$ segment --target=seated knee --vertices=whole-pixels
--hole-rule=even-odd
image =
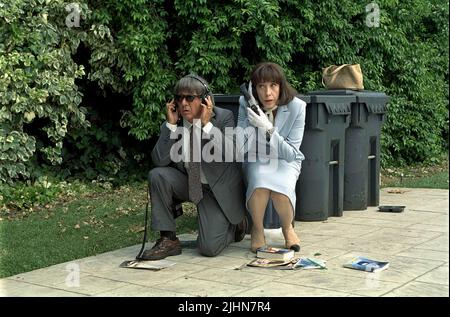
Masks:
[[[255,200],[264,199],[270,196],[270,192],[271,191],[265,188],[256,188],[253,192],[250,198],[251,201]]]
[[[285,195],[280,193],[275,192],[271,192],[271,196],[270,196],[272,200],[278,201],[281,202],[289,202],[289,200],[288,196]]]
[[[199,252],[204,256],[210,257],[214,257],[218,255],[222,250],[216,246],[211,245],[207,244],[200,244],[199,247]]]
[[[263,188],[256,188],[254,191],[255,194],[267,194],[271,191],[269,189]]]
[[[155,167],[157,168],[153,168],[148,174],[148,180],[149,184],[152,184],[158,182],[164,178],[162,174],[162,172],[163,168],[159,167]]]

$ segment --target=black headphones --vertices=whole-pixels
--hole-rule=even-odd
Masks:
[[[208,95],[212,95],[211,94],[210,90],[207,84],[197,76],[192,74],[190,74],[185,77],[187,77],[195,79],[201,83],[205,89],[205,91],[202,95],[201,97],[203,102],[206,103],[206,99]]]

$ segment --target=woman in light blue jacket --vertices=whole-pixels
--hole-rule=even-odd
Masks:
[[[252,217],[253,225],[251,232],[251,250],[255,253],[257,248],[265,246],[263,221],[266,208],[270,199],[280,218],[282,230],[285,240],[285,247],[296,251],[300,251],[300,241],[292,226],[296,201],[295,187],[301,170],[301,162],[305,158],[299,149],[303,138],[305,119],[306,103],[295,96],[296,92],[288,83],[281,67],[274,63],[260,63],[252,70],[249,88],[250,96],[256,98],[258,114],[248,107],[248,102],[241,96],[240,101],[238,127],[245,129],[241,137],[245,155],[243,165],[244,176],[247,184],[246,199],[246,205]]]

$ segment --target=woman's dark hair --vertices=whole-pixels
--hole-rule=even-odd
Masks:
[[[253,94],[256,100],[261,104],[256,89],[256,85],[263,82],[275,82],[280,86],[279,105],[285,105],[289,103],[296,96],[297,92],[287,81],[283,69],[277,64],[269,62],[263,62],[255,66],[251,73],[251,80],[253,88]]]

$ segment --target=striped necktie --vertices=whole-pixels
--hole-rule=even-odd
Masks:
[[[193,159],[194,148],[193,145],[194,138],[193,125],[190,129],[190,158],[187,164],[188,183],[189,197],[190,200],[197,205],[203,197],[203,193],[200,174],[201,162],[194,162]]]

